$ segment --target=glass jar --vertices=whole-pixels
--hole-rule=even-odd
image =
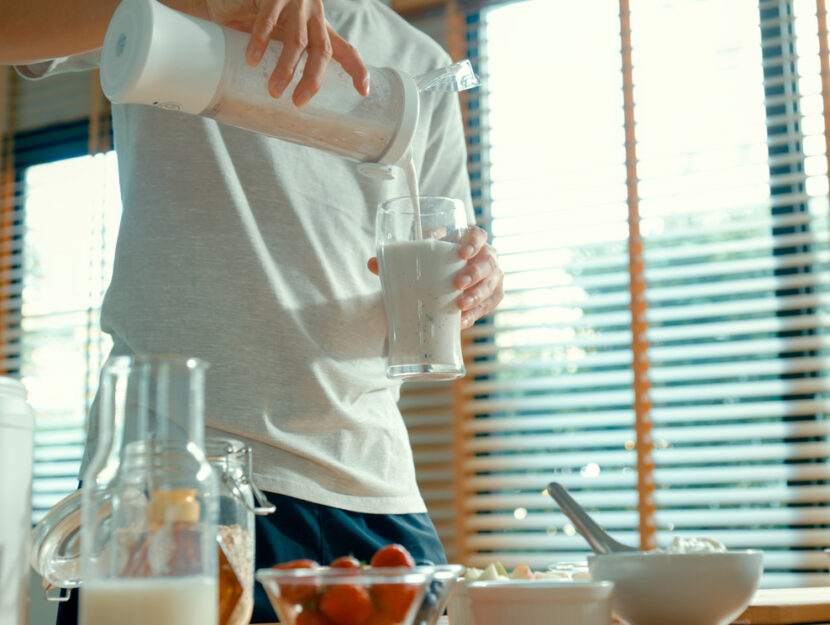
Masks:
[[[276,510],[252,480],[252,454],[250,448],[238,440],[228,439],[207,439],[204,444],[207,460],[217,480],[217,561],[218,625],[247,625],[253,609],[254,540],[254,516],[270,514]],[[54,506],[32,532],[30,562],[33,569],[43,577],[46,599],[50,601],[66,601],[69,597],[68,589],[81,586],[80,545],[80,491],[76,491]],[[102,525],[109,524],[112,510],[110,505],[101,510]]]
[[[207,439],[205,446],[207,459],[219,478],[219,514],[217,530],[217,539],[220,547],[219,558],[219,625],[248,625],[253,609],[254,563],[254,516],[269,514],[275,510],[252,480],[251,467],[252,461],[250,448],[237,439]]]

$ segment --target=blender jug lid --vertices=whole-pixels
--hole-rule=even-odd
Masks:
[[[169,8],[154,0],[123,0],[114,13],[107,30],[101,53],[101,85],[104,93],[112,102],[148,104],[167,109],[199,114],[208,106],[219,86],[224,66],[225,44],[221,26],[208,21],[197,19]]]

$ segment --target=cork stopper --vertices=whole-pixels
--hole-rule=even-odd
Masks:
[[[200,504],[196,499],[196,489],[171,489],[167,490],[152,491],[150,500],[147,507],[147,517],[149,522],[169,523],[173,522],[194,523],[199,522],[200,512]]]

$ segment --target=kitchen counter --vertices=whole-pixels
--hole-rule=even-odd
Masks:
[[[762,589],[757,591],[749,607],[734,621],[732,625],[830,625],[830,587],[808,587],[808,588]],[[449,619],[445,616],[438,620],[437,625],[449,625]]]
[[[807,587],[803,588],[760,589],[755,594],[748,608],[734,621],[734,625],[770,625],[825,624],[830,618],[830,587]]]

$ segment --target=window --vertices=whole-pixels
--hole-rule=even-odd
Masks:
[[[452,560],[480,566],[498,559],[509,568],[523,562],[537,568],[583,558],[588,548],[543,490],[550,481],[560,481],[620,541],[648,546],[666,543],[674,535],[709,535],[733,547],[765,550],[765,586],[830,584],[825,548],[830,546],[830,462],[827,329],[830,324],[828,138],[830,117],[820,79],[827,69],[825,14],[810,0],[627,0],[595,2],[464,0],[439,9],[429,0],[430,11],[409,16],[459,56],[470,56],[484,82],[479,90],[463,95],[474,197],[481,225],[488,228],[507,274],[505,300],[497,312],[464,335],[469,376],[450,385],[407,385],[401,402],[411,434],[421,487]],[[6,369],[24,378],[38,414],[36,516],[73,485],[82,441],[82,423],[107,346],[96,325],[118,214],[113,155],[75,159],[73,125],[44,158],[18,159],[15,172],[25,193],[25,271],[18,318],[13,298],[6,313]],[[60,185],[66,175],[75,183],[89,173],[102,189],[83,199]],[[51,242],[42,221],[72,214],[85,216],[60,227],[72,235]],[[17,135],[16,155],[29,151],[28,136]],[[16,123],[35,124],[22,105]],[[46,210],[44,201],[57,190],[57,204]]]
[[[468,13],[468,50],[486,83],[470,104],[471,167],[482,223],[488,227],[506,273],[506,298],[493,317],[469,331],[468,376],[457,389],[454,433],[456,520],[451,537],[462,562],[482,566],[491,561],[540,567],[585,557],[587,545],[543,490],[550,481],[561,481],[618,540],[634,545],[666,545],[674,535],[715,537],[731,548],[765,549],[764,586],[826,585],[830,489],[827,360],[828,294],[828,181],[816,4],[811,2],[681,0],[581,3],[528,0],[511,4],[496,3]]]
[[[75,489],[85,437],[85,425],[89,407],[97,387],[98,374],[112,342],[100,329],[100,304],[111,274],[112,255],[120,216],[120,204],[115,153],[109,152],[93,156],[79,156],[28,166],[22,172],[24,195],[24,262],[19,372],[36,415],[35,474],[33,485],[33,522],[38,521],[61,497]]]

